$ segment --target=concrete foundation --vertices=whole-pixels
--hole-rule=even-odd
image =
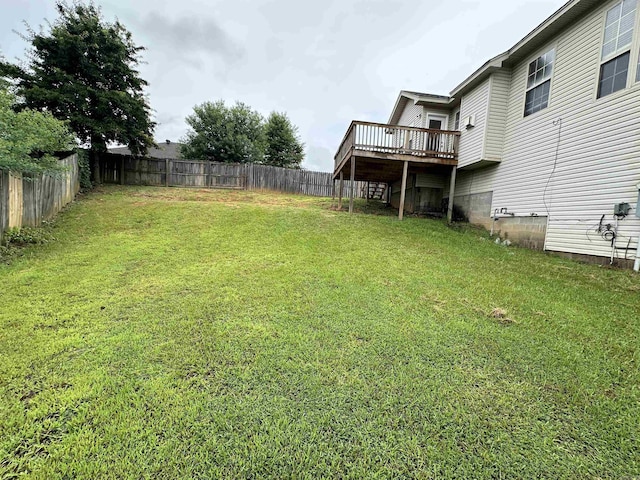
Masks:
[[[606,257],[571,253],[550,251],[550,254],[587,264],[598,265],[605,267],[612,267],[626,269],[632,269],[635,261],[634,259],[615,259],[613,266],[610,265],[611,260],[610,257]]]
[[[543,250],[545,243],[547,223],[547,217],[530,217],[511,217],[499,218],[494,223],[494,234],[505,240],[507,239],[516,244],[528,248],[536,250]]]
[[[493,227],[495,235],[505,240],[509,240],[515,244],[536,250],[543,250],[546,236],[547,217],[508,217],[500,218],[495,221],[492,217],[492,208],[493,192],[485,192],[476,194],[455,196],[454,205],[462,210],[468,218],[470,223],[481,226],[489,230]]]
[[[460,208],[466,215],[470,223],[482,226],[490,230],[492,221],[491,214],[493,192],[485,192],[476,194],[455,196],[454,201],[454,206]]]

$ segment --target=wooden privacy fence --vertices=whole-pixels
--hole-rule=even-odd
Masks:
[[[19,228],[25,226],[39,226],[42,222],[53,218],[64,206],[73,201],[80,188],[78,166],[78,157],[74,154],[60,161],[68,170],[59,176],[47,175],[43,174],[29,177],[0,170],[0,241],[2,241],[4,232],[11,228]]]
[[[320,197],[332,197],[336,186],[331,173],[300,170],[253,164],[231,164],[215,162],[187,160],[144,158],[115,154],[102,154],[100,161],[100,169],[102,182],[126,185],[135,185],[229,189],[260,191],[261,190],[298,194]],[[366,182],[356,182],[356,193],[359,198],[364,198]],[[347,181],[344,192],[349,192],[350,185]]]

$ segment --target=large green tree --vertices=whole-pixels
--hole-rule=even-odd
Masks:
[[[304,158],[304,145],[299,138],[297,127],[293,125],[288,117],[285,113],[272,112],[267,120],[265,127],[266,146],[264,160],[264,164],[282,167],[293,168],[299,168]]]
[[[100,8],[91,3],[73,2],[56,2],[59,18],[37,33],[31,28],[24,38],[30,42],[31,46],[24,66],[4,62],[0,73],[13,79],[24,107],[49,112],[55,117],[66,121],[81,143],[88,144],[93,152],[105,151],[108,143],[115,142],[127,145],[134,154],[143,154],[154,144],[152,135],[155,124],[151,118],[151,109],[145,95],[146,81],[142,79],[138,70],[141,53],[144,49],[133,42],[131,33],[119,21],[109,22],[103,18]]]
[[[71,150],[75,146],[73,138],[64,123],[54,118],[50,113],[24,109],[16,112],[14,108],[16,100],[14,95],[8,90],[7,86],[0,83],[0,170],[7,170],[22,173],[48,173],[58,171],[62,169],[54,153]]]
[[[244,104],[239,102],[231,107],[227,107],[223,100],[215,102],[206,102],[193,108],[195,112],[186,118],[189,129],[185,137],[181,140],[183,144],[181,154],[183,158],[210,160],[228,163],[261,163],[264,157],[265,143],[264,120],[262,116]]]

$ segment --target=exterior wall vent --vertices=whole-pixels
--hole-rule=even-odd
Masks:
[[[471,115],[471,116],[466,117],[463,124],[464,126],[467,130],[472,128],[476,126],[475,125],[476,120],[475,115]]]

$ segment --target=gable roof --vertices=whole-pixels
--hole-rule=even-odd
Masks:
[[[150,158],[169,159],[180,159],[180,148],[183,144],[179,143],[167,141],[163,142],[158,142],[157,147],[153,147],[148,150],[146,157]],[[126,147],[117,147],[113,148],[109,148],[108,152],[113,154],[126,155],[131,155],[131,151]]]
[[[534,53],[541,48],[570,25],[587,14],[593,9],[602,5],[601,0],[570,0],[563,6],[517,43],[512,48],[488,61],[466,79],[451,92],[451,96],[457,96],[471,89],[484,80],[496,69],[513,66]]]
[[[433,108],[450,108],[459,104],[461,95],[474,88],[485,80],[495,71],[502,68],[509,68],[536,52],[574,22],[582,18],[595,8],[602,5],[601,0],[570,0],[507,51],[489,60],[451,91],[450,97],[403,90],[400,93],[393,109],[388,123],[393,125],[398,123],[404,109],[410,101],[415,105],[421,105]]]
[[[398,123],[406,105],[410,102],[415,105],[419,105],[437,109],[450,109],[455,103],[455,99],[449,96],[436,95],[403,90],[400,93],[391,114],[388,124],[395,125]]]

